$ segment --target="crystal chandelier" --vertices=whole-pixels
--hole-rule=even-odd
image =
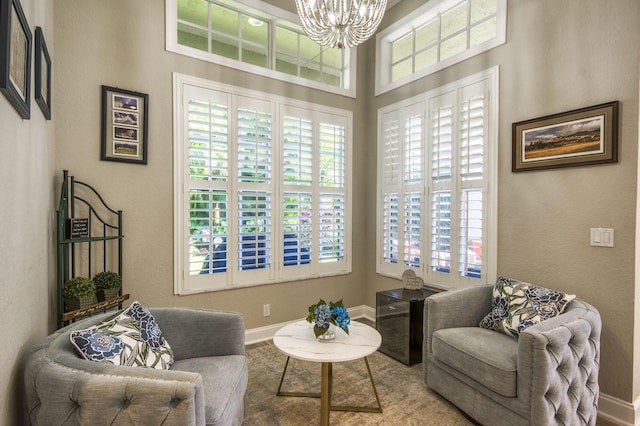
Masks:
[[[388,0],[295,0],[297,9],[304,31],[309,38],[321,45],[341,48],[352,47],[370,38],[376,30],[383,16]]]

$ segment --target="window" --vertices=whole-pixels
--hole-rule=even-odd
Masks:
[[[459,287],[495,280],[497,232],[495,219],[497,204],[497,97],[498,69],[494,68],[444,87],[381,109],[378,113],[378,171],[378,228],[377,273],[400,278],[404,269],[411,268],[428,283],[445,287]]]
[[[436,0],[427,2],[424,6],[380,32],[376,37],[377,48],[376,61],[376,95],[383,93],[491,49],[506,42],[506,0]]]
[[[259,1],[252,1],[246,4],[230,0],[166,0],[166,49],[170,51],[246,71],[355,98],[355,49],[341,49],[321,46],[309,39],[303,32],[296,15]]]
[[[351,113],[320,105],[303,103],[174,73],[175,231],[175,290],[179,295],[346,273],[350,272],[350,206],[347,200],[350,187]]]

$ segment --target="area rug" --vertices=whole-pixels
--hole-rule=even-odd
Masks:
[[[375,351],[368,359],[383,410],[381,413],[344,412],[334,411],[330,412],[330,425],[475,425],[460,411],[427,387],[422,379],[422,363],[409,367],[382,353]],[[277,425],[319,425],[320,413],[320,398],[280,397],[276,395],[287,357],[276,348],[271,340],[246,346],[249,369],[249,381],[246,399],[246,411],[243,426],[258,425],[272,426]],[[365,361],[359,360],[333,364],[333,405],[376,406],[375,397],[368,376]],[[283,391],[319,393],[320,387],[321,365],[291,358],[282,387]]]

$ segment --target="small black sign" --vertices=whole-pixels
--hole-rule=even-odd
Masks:
[[[69,218],[68,231],[69,233],[68,238],[72,239],[77,238],[87,238],[89,235],[89,218]]]

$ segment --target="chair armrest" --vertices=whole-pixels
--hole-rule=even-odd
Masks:
[[[245,332],[243,316],[239,313],[214,310],[179,308],[149,308],[153,315],[165,338],[172,348],[176,360],[213,356],[236,355],[245,355]]]
[[[519,335],[518,374],[518,398],[535,412],[537,420],[547,422],[553,419],[560,424],[595,424],[599,391],[598,379],[600,356],[601,317],[594,307],[579,299],[574,299],[563,314],[527,328]]]

